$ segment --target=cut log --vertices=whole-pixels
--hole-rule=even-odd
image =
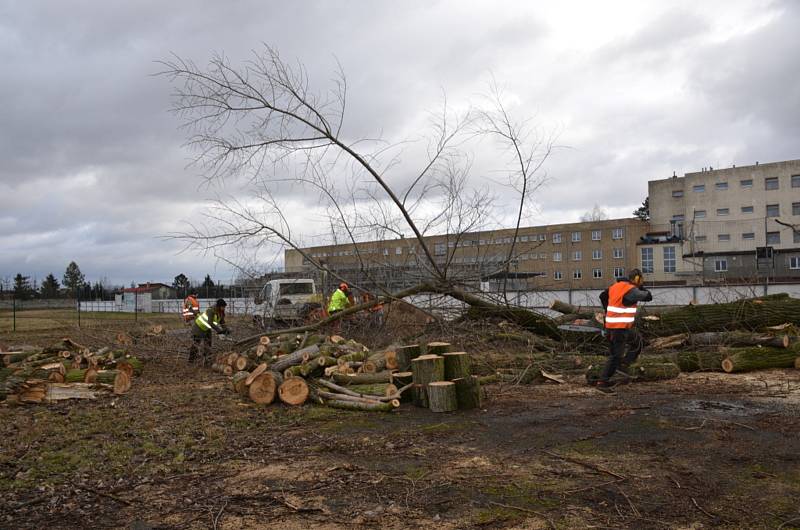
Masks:
[[[452,351],[452,346],[450,343],[442,342],[431,342],[426,345],[425,352],[428,355],[441,355],[444,353]]]
[[[458,409],[465,410],[479,408],[481,407],[481,395],[479,378],[475,376],[466,377],[454,380]]]
[[[381,403],[381,401],[367,397],[351,396],[352,395],[334,393],[329,391],[317,390],[316,392],[318,396],[324,399],[331,399],[345,401],[364,403],[369,403],[374,404]]]
[[[98,391],[94,385],[79,383],[66,384],[60,383],[56,383],[47,385],[46,394],[43,401],[50,402],[54,402],[71,399],[96,399]]]
[[[363,361],[367,359],[369,353],[364,351],[358,351],[360,352],[355,352],[341,355],[336,358],[343,362]]]
[[[96,380],[98,371],[95,368],[92,367],[88,368],[84,374],[84,377],[83,382],[86,383],[94,383]]]
[[[722,362],[728,355],[723,351],[715,350],[713,351],[680,351],[675,356],[675,362],[683,372],[713,371],[722,372]]]
[[[285,355],[279,358],[270,365],[270,371],[283,372],[287,367],[298,365],[304,363],[304,358],[308,359],[318,357],[320,353],[319,346],[315,344]]]
[[[264,347],[269,346],[270,342],[270,340],[269,336],[264,335],[259,338],[259,345]]]
[[[131,386],[131,380],[125,372],[117,372],[113,385],[113,393],[116,395],[120,395],[124,394],[128,392]]]
[[[419,344],[414,344],[400,347],[395,350],[397,363],[397,369],[401,371],[409,371],[411,368],[411,361],[421,354],[421,348]]]
[[[455,379],[470,377],[471,373],[471,359],[469,354],[465,352],[449,352],[441,354],[444,360],[444,371],[445,369],[444,379],[451,381]]]
[[[428,384],[432,382],[441,381],[444,379],[444,358],[439,355],[427,354],[418,357],[412,361],[412,377],[414,385],[414,404],[418,406],[427,408],[429,403],[428,399],[427,388]]]
[[[679,334],[655,338],[648,343],[648,349],[659,350],[678,348],[684,345],[688,341],[689,335],[688,333],[681,333]]]
[[[732,332],[710,332],[698,333],[689,335],[689,343],[696,346],[709,345],[748,346],[765,346],[777,348],[788,348],[790,343],[788,335],[782,335],[776,336],[768,334],[760,334],[738,331]]]
[[[309,393],[309,388],[305,380],[299,377],[292,377],[283,381],[278,390],[278,394],[281,401],[289,405],[302,405],[308,399]]]
[[[253,379],[248,387],[248,394],[251,400],[259,404],[269,405],[274,401],[277,394],[277,391],[283,382],[283,378],[278,372],[268,371],[257,376]]]
[[[65,375],[56,371],[53,371],[49,373],[48,378],[48,382],[59,383],[64,383],[65,379]]]
[[[582,318],[589,319],[593,318],[595,309],[591,307],[583,307],[577,306],[558,300],[553,300],[548,308],[563,315],[575,316],[577,318]]]
[[[132,379],[134,375],[135,370],[132,364],[125,360],[121,360],[116,363],[116,369],[127,374],[130,379]]]
[[[732,349],[728,351],[728,355],[722,362],[722,369],[728,373],[734,373],[773,368],[793,368],[797,354],[795,348],[789,349],[758,347],[752,348]]]
[[[255,378],[264,373],[267,369],[268,365],[265,363],[261,363],[252,370],[245,381],[245,386],[249,386]]]
[[[364,361],[358,371],[361,373],[370,374],[375,373],[379,371],[378,365],[375,362],[367,360],[368,361]],[[380,363],[384,366],[385,366],[385,363]]]
[[[427,394],[430,410],[433,412],[450,412],[458,409],[458,404],[455,384],[450,381],[434,381],[427,384]]]
[[[233,391],[243,397],[248,396],[248,387],[245,382],[249,376],[249,373],[245,371],[239,371],[232,375],[231,384]]]
[[[370,374],[347,374],[335,373],[332,375],[334,382],[344,385],[357,384],[362,384],[385,383],[390,382],[391,377],[391,373],[387,371]]]
[[[347,387],[347,389],[357,394],[365,395],[380,396],[386,397],[395,395],[399,389],[394,384],[388,383],[375,383],[377,384],[361,385],[351,385]]]
[[[239,371],[246,371],[253,368],[254,364],[252,360],[245,356],[241,355],[235,361],[233,366],[234,370]]]
[[[680,368],[675,363],[647,363],[643,364],[635,363],[631,368],[630,373],[639,380],[648,381],[657,381],[677,378],[680,373]]]
[[[328,399],[323,401],[326,406],[334,408],[349,410],[367,411],[390,412],[399,407],[399,401],[366,403],[360,402],[345,401],[333,399]]]

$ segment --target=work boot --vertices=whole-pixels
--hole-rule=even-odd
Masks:
[[[615,385],[607,381],[600,380],[595,383],[594,386],[597,390],[607,394],[616,394],[613,388]]]

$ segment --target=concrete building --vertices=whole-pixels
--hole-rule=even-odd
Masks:
[[[730,282],[741,283],[800,280],[800,234],[787,225],[796,225],[800,231],[800,160],[718,169],[711,168],[677,177],[649,181],[650,229],[637,250],[639,266],[655,283],[695,285]]]
[[[514,230],[508,229],[426,237],[425,241],[439,268],[447,268],[449,277],[488,290],[496,290],[506,281],[510,290],[549,289],[603,289],[638,263],[637,245],[648,229],[647,223],[631,218],[521,228],[514,243]],[[378,284],[397,289],[416,284],[430,275],[430,267],[417,240],[397,239],[360,243],[312,247],[303,250],[330,269],[358,284],[368,286]],[[294,275],[316,275],[315,270],[299,251],[288,249],[285,253],[285,272]],[[504,273],[502,264],[512,253],[509,274]],[[321,279],[324,289],[326,281]]]

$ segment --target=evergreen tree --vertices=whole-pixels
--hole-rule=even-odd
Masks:
[[[30,298],[32,292],[28,276],[24,276],[19,272],[14,278],[14,297],[21,300],[26,300]]]
[[[211,297],[216,296],[216,292],[215,285],[209,274],[207,274],[201,286],[200,291],[201,292],[197,294],[205,295],[206,299]]]
[[[45,279],[42,284],[40,290],[41,296],[44,298],[54,298],[58,297],[60,285],[58,281],[51,272]]]
[[[67,267],[63,277],[63,285],[68,289],[70,294],[74,296],[78,293],[80,288],[85,284],[85,278],[77,264],[73,260]]]
[[[637,218],[643,221],[649,221],[650,217],[649,204],[649,196],[643,202],[641,206],[632,213]]]
[[[191,284],[188,278],[182,273],[181,273],[175,277],[173,282],[173,286],[176,290],[178,296],[182,297],[186,297],[189,293],[191,288]]]

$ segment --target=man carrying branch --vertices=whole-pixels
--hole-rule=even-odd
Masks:
[[[598,389],[609,394],[613,392],[610,379],[618,369],[623,372],[638,358],[643,346],[642,338],[634,327],[638,302],[648,302],[653,300],[652,293],[643,287],[643,277],[640,269],[632,269],[629,274],[627,279],[621,279],[600,294],[600,299],[605,311],[605,326],[610,346],[609,358],[598,380],[595,384]]]

